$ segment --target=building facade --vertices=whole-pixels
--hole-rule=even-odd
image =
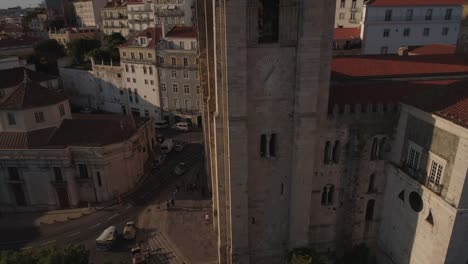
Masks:
[[[159,82],[159,89],[161,90],[163,114],[163,118],[170,123],[176,123],[180,121],[186,121],[192,124],[201,126],[200,106],[201,96],[200,83],[198,73],[197,33],[194,27],[175,26],[166,33],[157,49]]]
[[[129,30],[129,34],[132,35],[136,34],[148,28],[155,28],[154,6],[152,0],[140,0],[142,1],[134,0],[130,0],[127,5],[128,22]]]
[[[155,15],[155,24],[160,26],[164,24],[174,26],[191,26],[195,24],[194,18],[195,16],[195,11],[194,0],[154,0],[155,9],[154,7]]]
[[[66,97],[51,91],[26,78],[22,83],[2,99],[0,106],[1,123],[0,128],[0,179],[0,211],[5,212],[16,212],[74,207],[85,202],[100,202],[113,199],[131,190],[144,174],[144,166],[154,145],[154,127],[151,119],[136,119],[131,116],[119,115],[72,115]]]
[[[107,35],[111,35],[114,33],[120,33],[123,37],[128,37],[129,33],[128,17],[127,12],[127,0],[113,0],[107,2],[105,7],[102,10],[102,29],[103,33]]]
[[[106,0],[74,0],[73,2],[74,14],[75,12],[76,25],[79,27],[100,27],[102,18],[101,15],[101,11],[106,5]]]
[[[99,34],[96,28],[62,28],[64,29],[54,30],[49,30],[49,38],[55,40],[66,47],[67,44],[76,39],[82,39],[80,38],[90,39],[94,39],[98,38],[98,34]]]
[[[336,0],[335,23],[335,28],[350,28],[359,27],[363,14],[363,8],[364,0]]]
[[[361,38],[363,41],[362,54],[397,54],[399,47],[410,46],[419,46],[433,44],[437,43],[442,44],[456,44],[459,35],[460,25],[462,19],[463,7],[459,1],[446,1],[442,3],[439,1],[409,1],[402,3],[383,0],[374,0],[367,2],[364,6],[364,11],[363,19],[361,23]]]
[[[212,180],[214,225],[218,235],[219,263],[286,263],[285,257],[289,249],[309,244],[311,226],[314,213],[311,194],[321,191],[323,186],[315,183],[321,158],[314,154],[322,147],[320,138],[326,117],[335,5],[332,1],[296,1],[292,0],[272,1],[207,1],[198,2],[201,83],[203,94],[203,114],[207,167]]]

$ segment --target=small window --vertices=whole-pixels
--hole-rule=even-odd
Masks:
[[[174,105],[175,109],[179,109],[180,107],[179,99],[174,99]]]
[[[43,112],[35,112],[34,115],[35,115],[35,119],[36,123],[40,123],[45,122],[45,120]]]
[[[148,83],[148,80],[145,79],[144,82],[147,86]]]
[[[185,48],[184,42],[182,41],[180,41],[179,44],[180,48],[183,49]]]
[[[160,64],[164,64],[165,63],[164,58],[165,57],[159,57],[159,62]]]
[[[20,180],[19,171],[18,173],[18,168],[16,167],[8,167],[9,180],[10,179],[12,181],[18,181]]]
[[[184,66],[188,66],[188,58],[183,58],[183,62]]]
[[[146,66],[143,66],[143,73],[146,74],[147,74],[147,70]]]
[[[430,28],[424,28],[423,31],[423,36],[429,36],[430,32]]]
[[[136,83],[136,78],[133,78],[133,83]]]
[[[79,164],[79,174],[80,178],[89,178],[87,167],[85,164]]]
[[[407,37],[410,36],[410,28],[405,28],[403,32],[403,36]]]
[[[53,167],[54,177],[55,182],[63,182],[63,176],[61,170],[61,168],[59,167]]]
[[[432,16],[433,10],[431,9],[427,9],[426,12],[425,16],[425,20],[428,21],[432,20]]]
[[[339,163],[340,149],[340,141],[335,141],[335,143],[332,150],[332,159],[333,163],[337,164]]]
[[[178,93],[178,84],[173,84],[173,91],[174,93]]]
[[[344,8],[345,6],[345,0],[341,0],[340,3],[340,8]]]
[[[189,94],[190,92],[190,90],[189,85],[184,85],[184,92],[185,94]]]
[[[144,110],[144,113],[145,117],[149,117],[149,110]]]
[[[60,116],[64,116],[65,114],[65,112],[64,105],[62,104],[59,105],[59,110]]]
[[[165,83],[161,83],[161,90],[162,92],[166,92],[166,84]]]
[[[134,65],[131,65],[131,72],[134,73],[135,73],[135,69]]]
[[[176,78],[177,76],[177,71],[173,70],[172,72],[171,70],[171,74],[172,78]]]
[[[141,61],[142,59],[143,61],[144,57],[143,53],[139,53],[139,57]]]
[[[148,58],[152,58],[152,53],[147,53]]]
[[[384,29],[383,34],[384,39],[385,37],[389,37],[390,35],[390,29]]]
[[[129,78],[127,78],[127,82],[130,82],[132,80]]]
[[[450,8],[451,9],[446,9],[445,18],[445,20],[451,20],[452,18],[452,9]]]
[[[189,74],[188,71],[184,70],[183,72],[183,76],[186,80],[187,79],[189,78]]]
[[[191,110],[191,100],[185,100],[185,107],[187,111]]]
[[[380,138],[380,142],[378,147],[377,156],[378,159],[382,160],[383,158],[384,151],[386,146],[386,139],[385,137],[381,139]]]
[[[339,20],[344,20],[345,18],[345,13],[344,12],[340,12],[339,15]]]
[[[174,57],[172,57],[171,60],[173,66],[176,66],[177,65],[176,58]]]
[[[412,21],[413,19],[413,9],[407,9],[406,14],[406,21]]]
[[[442,30],[442,34],[443,36],[447,36],[449,31],[449,28],[448,27],[444,27]]]
[[[102,185],[102,181],[101,177],[100,172],[96,172],[97,179],[98,185],[100,188]]]
[[[324,186],[322,191],[321,200],[321,204],[324,205],[332,205],[334,200],[334,185],[330,184],[329,184],[325,186]]]
[[[153,73],[153,68],[151,67],[149,67],[149,74],[152,75]]]
[[[154,81],[152,80],[150,80],[150,84],[153,85],[154,85]],[[154,90],[154,89],[153,88],[153,90]]]
[[[329,164],[331,159],[331,142],[329,141],[327,141],[325,145],[324,154],[324,164]]]
[[[368,221],[372,221],[374,217],[374,214],[375,200],[371,199],[372,200],[368,200],[366,210],[365,220]]]
[[[124,52],[122,53],[123,57],[126,57],[126,52]]]
[[[393,10],[390,9],[386,10],[385,15],[385,21],[391,21],[392,19],[392,11]]]
[[[277,138],[276,134],[272,134],[270,137],[269,146],[269,156],[272,157],[276,157],[276,136]]]
[[[16,121],[14,113],[7,113],[8,120],[8,124],[11,125],[16,125]]]
[[[260,0],[258,8],[258,32],[259,36],[258,41],[260,43],[273,43],[278,42],[279,30],[279,0]]]
[[[266,157],[266,150],[267,142],[267,138],[265,134],[263,134],[261,135],[260,146],[260,156],[262,157]]]
[[[419,169],[420,155],[421,157],[422,148],[415,144],[411,142],[409,142],[407,156],[406,160],[406,164],[411,168],[417,170]]]
[[[127,64],[125,66],[125,71],[128,72],[129,70],[129,68]]]

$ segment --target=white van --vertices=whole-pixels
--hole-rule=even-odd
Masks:
[[[186,122],[180,122],[176,123],[173,127],[175,129],[179,131],[181,131],[185,132],[189,131],[189,124]]]
[[[174,145],[174,141],[171,139],[167,139],[162,143],[160,148],[162,153],[165,154],[169,153],[172,149]]]

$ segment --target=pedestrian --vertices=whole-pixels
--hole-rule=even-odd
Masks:
[[[210,222],[210,218],[208,213],[206,213],[205,216],[205,222],[208,223]]]
[[[175,207],[175,200],[173,199],[171,199],[171,203],[172,207]]]

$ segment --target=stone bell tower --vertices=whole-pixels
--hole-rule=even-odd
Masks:
[[[285,263],[285,256],[291,248],[308,245],[311,208],[312,175],[322,157],[317,157],[321,128],[326,119],[335,2],[328,0],[197,0],[197,7],[199,35],[201,85],[203,89],[203,122],[207,165],[213,196],[213,217],[219,245],[219,263]]]

